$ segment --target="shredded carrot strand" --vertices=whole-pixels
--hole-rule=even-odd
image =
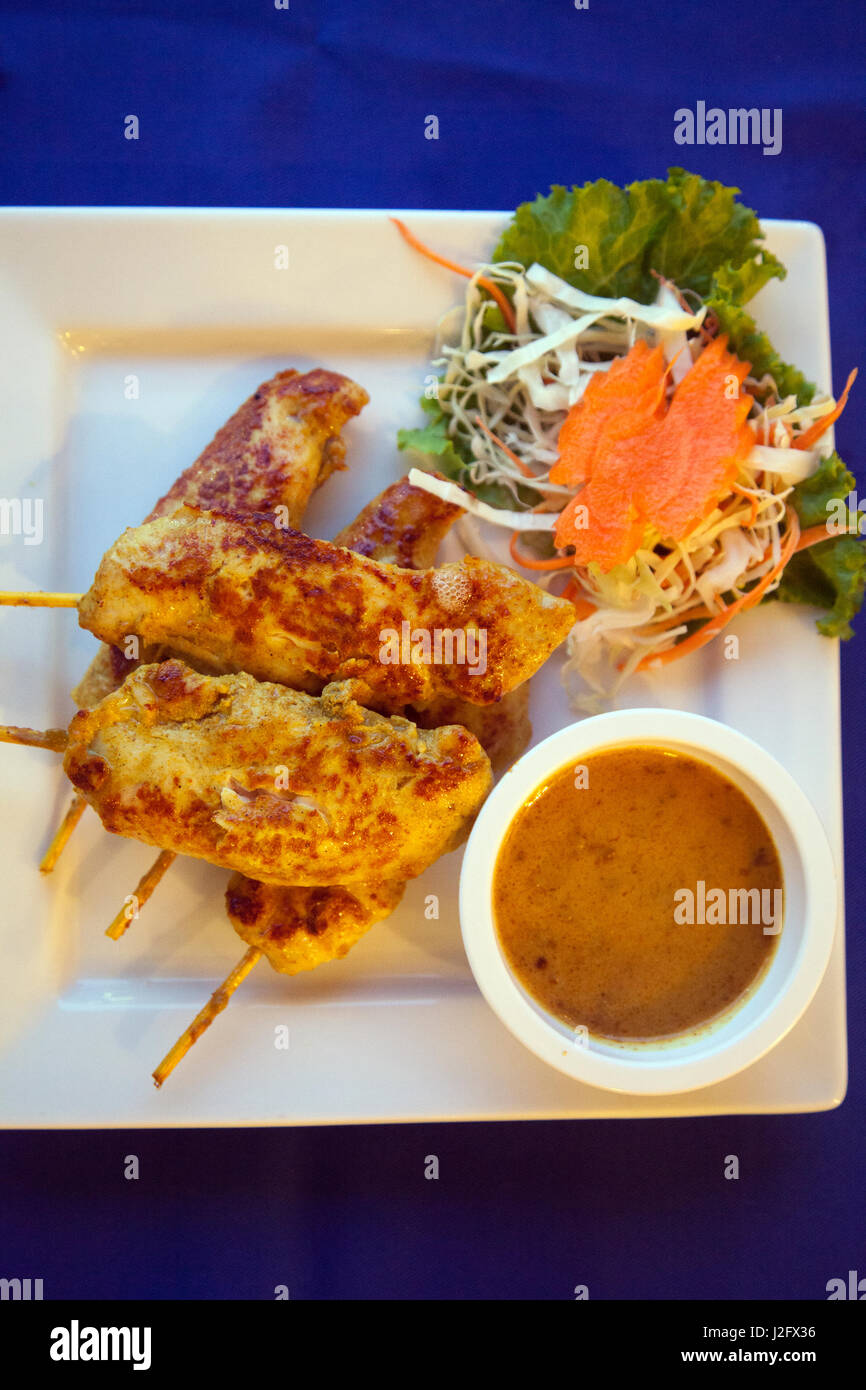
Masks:
[[[392,216],[390,220],[395,224],[406,242],[414,249],[438,264],[467,278],[472,278],[474,272],[436,253],[417,238],[400,219]],[[499,286],[486,277],[478,276],[478,284],[489,293],[499,306],[510,332],[515,334],[516,322],[512,306]]]
[[[826,522],[807,529],[801,533],[796,549],[799,552],[831,538],[830,533],[828,532]]]
[[[789,447],[793,432],[790,426],[784,420],[768,421],[765,433],[766,437],[765,443],[769,443],[771,439],[775,438],[780,428],[784,432],[787,446]]]
[[[543,560],[528,556],[520,551],[517,543],[521,532],[516,529],[512,534],[509,546],[511,555],[515,562],[528,569],[543,571],[557,570],[571,567],[575,564],[572,556],[557,557],[553,559]]]
[[[779,560],[748,593],[726,607],[700,629],[663,653],[647,656],[636,666],[638,671],[657,665],[666,664],[699,649],[715,638],[722,629],[734,616],[756,605],[763,597],[772,583],[781,573],[796,550],[800,535],[799,519],[793,509],[787,507],[788,527]]]
[[[525,477],[533,479],[535,476],[530,468],[499,439],[497,435],[486,426],[480,416],[476,415],[475,422],[480,428],[514,463]]]
[[[845,407],[850,390],[858,374],[858,369],[854,368],[849,375],[843,392],[832,411],[814,422],[812,426],[796,438],[793,447],[800,449],[809,449],[821,436],[840,416]]]
[[[857,535],[861,532],[853,530],[837,532],[830,532],[827,527],[827,523],[821,523],[802,532],[796,548],[798,553],[824,541],[836,538],[840,534]]]

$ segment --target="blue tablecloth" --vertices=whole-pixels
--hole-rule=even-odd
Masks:
[[[838,0],[818,6],[787,0],[728,0],[724,5],[548,0],[419,5],[390,0],[292,0],[285,10],[263,0],[212,0],[200,6],[169,0],[46,0],[30,7],[3,1],[0,47],[0,201],[13,204],[142,204],[508,208],[550,185],[606,176],[621,183],[682,163],[737,186],[763,216],[814,219],[827,234],[835,375],[863,360],[864,203],[863,8]],[[842,1110],[812,1117],[274,1131],[0,1135],[0,1275],[40,1275],[52,1297],[268,1298],[284,1282],[294,1297],[571,1297],[575,1284],[589,1284],[591,1297],[822,1298],[827,1280],[862,1265],[864,1018],[866,894],[861,858],[864,828],[866,624],[842,654],[851,1080]],[[673,143],[674,110],[698,103],[782,109],[784,138],[779,154],[728,145],[686,149]],[[866,484],[866,384],[861,380],[837,432],[838,447]],[[125,1183],[121,1164],[129,1152],[141,1156],[141,1180]],[[740,1181],[723,1180],[724,1155],[740,1155]],[[440,1156],[440,1181],[423,1180],[424,1156]],[[123,139],[123,119],[138,114],[140,140]],[[423,138],[429,115],[438,116],[439,140]]]

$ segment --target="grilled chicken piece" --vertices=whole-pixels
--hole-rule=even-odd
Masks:
[[[266,885],[236,872],[229,881],[225,894],[227,914],[236,932],[244,941],[261,949],[275,970],[291,975],[343,957],[371,927],[391,914],[403,897],[406,882],[393,880],[320,888]],[[432,567],[440,541],[462,510],[416,488],[405,477],[380,494],[334,538],[333,544],[377,560],[407,568]]]
[[[417,709],[411,705],[404,708],[403,714],[422,728],[430,729],[454,723],[460,724],[476,737],[490,759],[494,773],[498,775],[510,768],[527,747],[532,735],[532,727],[529,715],[529,698],[530,682],[526,682],[504,696],[497,703],[485,706],[473,705],[465,700],[443,696],[435,698],[428,707]]]
[[[318,691],[330,680],[360,678],[369,686],[369,704],[384,711],[424,707],[437,694],[457,695],[475,704],[493,703],[536,671],[573,626],[573,605],[549,595],[505,567],[472,556],[440,568],[415,571],[385,565],[329,543],[276,527],[269,516],[213,513],[183,507],[172,516],[127,530],[103,558],[92,587],[79,604],[79,623],[115,645],[134,633],[146,645],[164,643],[193,662],[223,670],[241,670],[303,690]]]
[[[85,674],[71,692],[71,697],[80,709],[90,709],[118,688],[130,671],[134,669],[138,663],[127,659],[118,647],[101,643]]]
[[[381,493],[362,510],[355,519],[335,536],[332,543],[379,562],[417,571],[433,567],[440,543],[451,526],[463,513],[463,509],[440,499],[410,484],[408,477],[404,477]]]
[[[236,932],[249,944],[260,947],[276,970],[291,974],[344,956],[372,926],[386,917],[398,906],[405,885],[391,881],[319,889],[277,886],[234,874],[226,890],[226,910]],[[461,510],[411,486],[406,477],[383,492],[335,537],[335,543],[379,561],[397,562],[406,569],[432,566],[440,541]],[[528,681],[493,705],[479,706],[440,696],[421,717],[426,728],[454,722],[470,729],[490,757],[495,772],[511,765],[527,745],[532,732],[528,712]]]
[[[70,725],[64,768],[71,781],[96,810],[108,830],[166,849],[200,858],[273,884],[324,886],[368,881],[372,870],[388,879],[412,878],[463,840],[492,783],[489,761],[475,738],[459,726],[421,732],[407,720],[376,715],[354,702],[355,682],[330,685],[319,698],[274,685],[258,683],[250,675],[204,676],[175,660],[138,668],[94,710],[78,712]]]
[[[370,400],[366,391],[347,377],[319,368],[305,374],[286,369],[261,385],[219,431],[195,462],[188,467],[149,515],[148,520],[172,513],[181,504],[226,510],[272,512],[283,506],[288,525],[299,526],[311,494],[335,469],[344,467],[345,446],[339,431]],[[81,708],[90,708],[116,688],[139,661],[127,659],[118,647],[102,646],[71,696]],[[155,661],[165,652],[143,652],[143,660]]]
[[[386,490],[365,507],[355,520],[337,534],[333,543],[375,560],[413,569],[425,569],[433,566],[441,540],[464,510],[411,485],[407,476]],[[504,695],[496,704],[482,706],[445,694],[437,696],[424,708],[408,707],[402,712],[421,727],[432,728],[451,723],[461,724],[475,735],[490,758],[495,773],[500,773],[512,765],[528,745],[532,731],[529,715],[529,681]]]
[[[305,887],[283,888],[261,883],[237,873],[232,875],[226,891],[227,912],[237,933],[249,944],[262,950],[275,970],[292,975],[344,956],[371,927],[392,913],[403,896],[406,883],[394,880],[354,884],[347,887]]]
[[[286,507],[285,524],[298,527],[312,493],[336,469],[344,468],[345,446],[340,433],[347,421],[358,414],[369,401],[368,392],[347,377],[319,368],[303,374],[295,370],[282,371],[260,386],[219,431],[211,443],[159,501],[147,520],[172,514],[181,504],[222,511],[275,512],[278,507]]]

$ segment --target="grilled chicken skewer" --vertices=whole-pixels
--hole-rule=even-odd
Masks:
[[[299,882],[314,862],[316,880],[333,881],[369,867],[369,856],[394,879],[392,884],[373,889],[360,880],[358,899],[385,917],[403,892],[399,878],[415,876],[463,839],[492,782],[489,761],[475,738],[458,725],[424,733],[404,719],[376,715],[353,702],[351,683],[329,686],[320,698],[256,682],[245,674],[212,678],[192,671],[176,660],[137,669],[93,710],[78,712],[67,731],[1,728],[0,740],[65,752],[63,768],[97,808],[107,828],[151,842],[161,819],[184,852],[225,865],[244,857],[272,883]],[[254,945],[153,1074],[159,1086],[259,958],[262,950]],[[307,917],[325,890],[315,884],[308,895]],[[351,911],[353,891],[339,888],[343,904]]]
[[[340,430],[368,404],[368,393],[350,378],[319,368],[303,373],[286,369],[260,385],[219,431],[197,459],[187,468],[149,514],[148,521],[172,512],[180,505],[207,506],[236,511],[282,512],[291,526],[299,526],[310,497],[334,470],[344,468],[345,446]],[[79,708],[89,708],[117,687],[138,662],[127,659],[119,648],[103,644],[72,696]],[[51,872],[86,807],[86,801],[76,794],[40,865],[41,872]],[[0,603],[20,602],[40,606],[76,606],[76,595],[3,595]],[[144,660],[169,653],[143,653]]]
[[[0,729],[0,740],[64,752],[64,771],[97,811],[107,830],[232,869],[241,869],[268,883],[311,886],[367,880],[372,861],[389,877],[414,877],[463,839],[492,782],[489,761],[475,738],[458,725],[426,732],[403,719],[375,714],[356,703],[352,683],[333,683],[319,697],[256,681],[248,675],[205,676],[174,660],[138,668],[93,710],[78,712],[67,730]]]
[[[345,956],[370,928],[390,915],[400,903],[406,886],[406,880],[388,879],[328,887],[282,887],[262,883],[235,872],[230,878],[225,897],[227,914],[236,932],[248,945],[256,947],[279,973],[293,975]]]
[[[213,440],[157,503],[145,522],[170,515],[183,505],[239,512],[261,512],[286,518],[288,526],[299,526],[312,493],[337,469],[343,469],[346,447],[340,431],[370,401],[367,392],[351,379],[320,367],[303,374],[292,369],[279,372],[259,387],[217,433]],[[142,651],[138,660],[126,659],[120,647],[103,646],[71,697],[80,708],[89,708],[113,690],[139,662],[157,659],[153,652]]]
[[[226,910],[235,930],[247,944],[247,951],[152,1074],[158,1088],[229,1002],[231,995],[263,954],[279,973],[292,975],[341,958],[374,926],[392,913],[403,896],[405,884],[395,879],[326,887],[283,887],[260,882],[235,872],[226,889]],[[406,477],[383,492],[335,537],[335,543],[376,560],[408,569],[432,567],[440,541],[462,510],[412,486]],[[452,720],[440,717],[447,707],[455,722],[471,728],[497,768],[509,767],[524,749],[531,735],[528,713],[528,681],[494,705],[479,706],[457,699],[435,700],[424,713],[429,728]]]
[[[431,567],[442,538],[462,510],[416,488],[405,477],[378,496],[335,539],[334,544],[386,563],[399,563],[402,568]],[[476,706],[456,698],[435,699],[428,708],[418,711],[410,707],[402,712],[420,727],[433,728],[448,724],[460,724],[474,734],[491,760],[495,772],[510,766],[526,745],[531,732],[528,717],[528,684],[523,685],[493,706]],[[171,861],[162,853],[147,872],[131,898],[136,912],[131,914],[128,898],[105,933],[117,940],[152,893]],[[284,901],[283,914],[296,925],[301,920],[302,909],[297,903]],[[258,895],[246,915],[246,924],[254,921],[263,905]],[[245,888],[235,885],[235,900],[239,903]],[[327,901],[327,889],[318,914],[320,923]],[[357,912],[356,921],[364,920],[364,912]],[[282,889],[286,896],[296,890]],[[379,918],[370,917],[370,925]]]
[[[377,497],[335,537],[333,543],[377,561],[404,569],[427,570],[433,568],[440,543],[449,528],[464,510],[415,487],[404,477]],[[527,745],[532,734],[528,716],[529,684],[527,680],[493,704],[479,705],[446,693],[435,697],[425,706],[408,705],[402,712],[421,727],[430,728],[452,723],[461,724],[476,736],[490,758],[495,773],[510,767]]]
[[[138,668],[93,710],[79,712],[65,731],[6,730],[5,740],[64,750],[64,771],[111,831],[279,884],[319,885],[367,880],[372,861],[389,877],[414,877],[461,841],[492,783],[489,761],[475,738],[458,725],[426,732],[403,719],[376,714],[356,703],[354,683],[333,683],[318,697],[254,680],[246,674],[206,676],[174,660]]]
[[[261,949],[278,972],[293,974],[341,956],[399,903],[405,885],[390,880],[319,889],[265,885],[235,872],[225,892],[229,920],[244,941]],[[406,477],[381,494],[335,537],[335,543],[380,561],[410,569],[431,567],[443,535],[462,510],[412,486]],[[435,701],[419,715],[409,707],[403,713],[426,727],[455,722],[474,732],[497,771],[511,765],[527,745],[532,732],[528,716],[528,681],[492,706],[477,706],[455,698]]]
[[[420,708],[446,693],[480,705],[492,703],[527,679],[565,638],[574,622],[574,608],[501,565],[471,556],[437,569],[414,571],[383,564],[296,531],[279,529],[267,514],[226,514],[181,507],[171,516],[126,531],[102,559],[94,583],[78,604],[79,622],[107,642],[120,645],[134,635],[145,646],[162,645],[205,669],[239,671],[315,693],[331,680],[361,678],[368,685],[373,706],[389,713],[411,704]]]
[[[271,516],[225,514],[182,508],[171,516],[127,531],[104,556],[92,586],[79,605],[79,623],[107,641],[121,643],[134,633],[144,645],[164,643],[197,666],[245,672],[315,693],[331,680],[361,678],[369,686],[372,706],[390,713],[410,703],[420,708],[443,693],[479,704],[492,703],[529,678],[573,627],[574,608],[501,565],[471,556],[435,570],[403,570],[275,525]]]

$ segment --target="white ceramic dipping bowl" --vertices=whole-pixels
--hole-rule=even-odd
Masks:
[[[820,819],[796,782],[774,758],[744,735],[705,717],[673,710],[635,709],[598,715],[564,728],[524,755],[497,785],[478,816],[465,853],[460,880],[460,917],[464,944],[474,977],[487,1001],[510,1031],[541,1059],[580,1082],[611,1090],[644,1095],[687,1091],[716,1083],[750,1066],[784,1037],[804,1012],[820,984],[830,956],[837,921],[838,892],[832,855]],[[747,795],[766,822],[777,847],[784,875],[784,924],[770,963],[749,991],[712,1022],[662,1041],[612,1042],[570,1028],[533,999],[512,973],[498,940],[493,914],[492,889],[495,861],[508,828],[528,798],[552,775],[613,746],[656,746],[688,754],[718,769]]]

